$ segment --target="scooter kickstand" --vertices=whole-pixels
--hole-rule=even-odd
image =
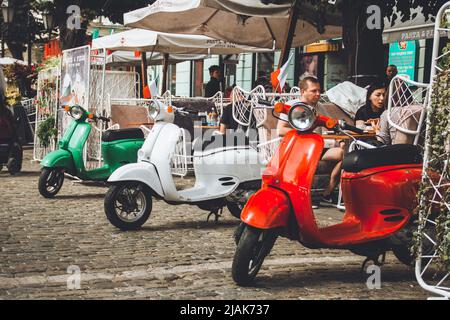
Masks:
[[[372,261],[374,265],[380,267],[384,265],[385,264],[386,252],[384,252],[375,257],[367,257],[364,261],[361,268],[361,273],[364,273],[364,271],[368,263]],[[381,261],[380,259],[381,257]]]
[[[207,218],[207,222],[209,222],[210,218],[210,217],[214,215],[214,222],[217,223],[218,223],[219,217],[222,216],[223,208],[222,206],[222,208],[218,208],[213,210],[208,214]]]

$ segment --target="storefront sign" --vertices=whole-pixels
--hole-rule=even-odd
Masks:
[[[389,58],[389,64],[397,66],[399,74],[407,75],[411,80],[416,80],[416,67],[417,45],[416,41],[403,41],[401,42],[393,43],[390,45]]]

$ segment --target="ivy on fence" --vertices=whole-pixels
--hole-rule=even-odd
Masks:
[[[427,124],[427,156],[426,177],[423,181],[418,195],[420,202],[416,212],[421,214],[418,231],[415,233],[414,244],[412,250],[418,257],[420,245],[425,234],[423,234],[429,219],[436,221],[435,229],[436,243],[434,248],[437,256],[437,263],[440,268],[450,270],[450,212],[449,208],[450,200],[450,167],[449,169],[450,154],[450,57],[447,52],[450,52],[450,43],[443,51],[444,57],[440,62],[439,67],[442,71],[437,74],[433,87],[430,109],[428,109],[429,114]]]

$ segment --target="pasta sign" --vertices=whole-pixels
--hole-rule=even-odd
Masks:
[[[416,80],[416,73],[417,51],[416,49],[417,45],[416,41],[403,41],[399,42],[390,44],[389,59],[389,64],[396,65],[398,69],[399,74],[407,75],[411,80]]]

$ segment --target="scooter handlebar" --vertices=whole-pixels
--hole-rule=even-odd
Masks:
[[[360,129],[355,126],[347,124],[345,121],[340,121],[339,123],[339,127],[343,130],[348,130],[354,132],[358,134],[364,134],[364,130]]]
[[[97,116],[96,118],[102,121],[107,122],[107,123],[111,121],[112,120],[106,117],[101,116]]]
[[[271,107],[272,106],[274,105],[269,101],[262,99],[258,99],[258,104]]]

